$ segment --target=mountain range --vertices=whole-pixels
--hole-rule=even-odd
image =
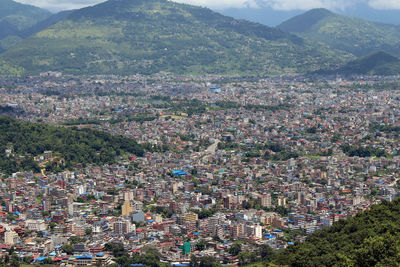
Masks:
[[[400,57],[400,26],[373,22],[357,18],[340,15],[324,9],[314,9],[291,18],[274,28],[260,24],[226,16],[208,9],[164,0],[111,0],[94,6],[72,11],[64,11],[53,15],[41,9],[16,3],[11,0],[0,0],[0,21],[5,24],[15,23],[13,27],[0,27],[0,68],[0,75],[7,76],[34,74],[50,70],[73,74],[127,74],[134,73],[151,74],[164,71],[179,74],[271,75],[287,73],[304,73],[322,70],[325,74],[332,70],[348,74],[366,70],[359,74],[374,73],[397,74],[396,62],[390,60],[384,64],[379,60],[372,65],[370,61],[377,58],[373,52],[380,51],[386,55],[385,59]],[[9,18],[22,13],[35,18],[25,19],[32,22],[24,24]],[[367,64],[364,68],[359,64]]]
[[[400,75],[400,59],[392,54],[387,53],[383,51],[377,51],[352,61],[337,69],[329,70],[321,70],[316,72],[317,74],[338,75],[355,75],[353,74],[362,75]]]
[[[280,24],[294,16],[299,15],[305,12],[304,10],[295,9],[291,10],[280,10],[267,5],[261,1],[255,0],[257,7],[247,6],[239,8],[220,8],[215,10],[225,15],[234,17],[240,19],[244,19],[270,26],[276,26]],[[348,6],[347,8],[339,9],[335,10],[335,12],[343,16],[355,17],[370,21],[398,25],[400,25],[400,10],[393,10],[375,9],[371,7],[366,3],[368,1],[358,1],[358,3],[352,6]]]
[[[11,47],[17,43],[22,39],[21,33],[25,30],[35,25],[39,22],[51,16],[51,14],[49,11],[32,6],[18,3],[11,0],[0,0],[0,52],[4,51]]]
[[[357,18],[342,16],[331,12],[325,9],[314,9],[302,14],[294,17],[280,24],[277,28],[287,32],[294,33],[299,36],[311,41],[320,42],[327,44],[332,48],[342,50],[358,56],[363,56],[375,51],[381,50],[398,55],[400,55],[400,27],[395,25],[372,22]]]
[[[162,0],[112,0],[93,6],[74,11],[57,23],[33,35],[1,55],[0,59],[24,73],[35,74],[45,71],[52,70],[75,74],[124,74],[135,73],[150,74],[164,71],[181,74],[212,74],[259,75],[280,74],[286,72],[306,72],[325,67],[337,66],[353,58],[347,53],[330,49],[326,46],[313,43],[281,30],[242,20],[238,20],[214,12],[209,9]]]

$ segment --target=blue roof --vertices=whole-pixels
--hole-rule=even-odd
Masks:
[[[143,267],[146,265],[142,264],[132,264],[129,266],[136,267]]]
[[[46,257],[40,257],[35,260],[36,261],[42,261],[46,259]]]
[[[106,253],[97,253],[96,256],[102,256]]]
[[[77,259],[88,258],[93,258],[93,256],[91,255],[80,255],[82,256],[78,256]]]
[[[183,176],[187,175],[187,173],[181,170],[176,170],[172,172],[175,176]]]

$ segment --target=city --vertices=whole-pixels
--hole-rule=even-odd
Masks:
[[[145,148],[145,156],[117,155],[117,163],[104,165],[80,164],[67,169],[60,168],[60,159],[52,150],[33,157],[41,172],[17,170],[10,175],[2,173],[0,187],[0,257],[8,255],[11,249],[27,263],[49,263],[67,265],[106,265],[118,262],[112,244],[119,244],[130,256],[156,250],[162,262],[187,267],[195,259],[210,256],[218,262],[228,265],[245,265],[264,257],[260,251],[264,248],[267,254],[305,240],[307,236],[340,220],[352,217],[382,201],[390,201],[399,195],[400,145],[397,141],[400,131],[400,94],[398,77],[358,76],[350,78],[332,77],[321,79],[293,75],[272,78],[212,76],[179,76],[164,74],[148,76],[136,75],[127,77],[105,76],[75,77],[56,72],[46,72],[37,77],[0,79],[1,113],[28,122],[40,122],[70,128],[91,128],[134,139]],[[5,155],[22,159],[29,155],[17,155],[10,143]]]

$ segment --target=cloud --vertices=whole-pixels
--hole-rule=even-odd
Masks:
[[[400,9],[400,1],[398,0],[373,0],[369,1],[369,6],[375,9],[384,10]]]
[[[55,12],[63,10],[66,10],[77,9],[97,4],[106,1],[104,0],[15,0],[18,2],[22,3],[36,6],[50,10]]]
[[[205,7],[214,8],[234,8],[251,7],[255,8],[259,7],[259,4],[254,0],[174,0],[174,2],[189,4]]]
[[[260,6],[267,6],[271,7],[276,10],[282,10],[286,11],[293,10],[307,10],[315,8],[324,8],[332,10],[343,10],[354,5],[359,1],[355,0],[259,0],[258,2]]]
[[[260,7],[270,7],[276,10],[282,10],[286,11],[293,10],[308,10],[314,8],[326,8],[332,10],[344,10],[347,8],[354,6],[359,3],[364,3],[375,9],[400,9],[400,0],[173,0],[177,2],[212,8],[218,8],[218,9],[234,7],[238,8],[247,7],[251,7],[255,8]],[[48,9],[52,11],[57,11],[71,9],[76,9],[104,2],[106,0],[16,0],[16,1],[37,6]]]

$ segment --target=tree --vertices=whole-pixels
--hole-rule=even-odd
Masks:
[[[192,255],[191,259],[190,264],[192,267],[217,267],[222,265],[214,259],[216,258],[210,256],[198,257]]]
[[[250,264],[256,261],[257,259],[257,255],[253,252],[245,251],[241,251],[238,255],[239,261],[239,265],[242,266],[248,264]]]
[[[272,257],[274,253],[273,249],[268,245],[264,244],[260,247],[259,251],[260,257],[261,255],[262,260],[270,260]]]
[[[85,234],[88,236],[92,234],[92,228],[86,228],[85,230]]]
[[[68,244],[65,245],[61,247],[63,248],[61,248],[63,252],[69,255],[72,255],[74,252],[74,247],[72,245]]]
[[[200,240],[196,245],[196,250],[202,251],[203,250],[206,248],[207,244],[205,240]]]
[[[229,249],[228,251],[231,255],[236,256],[242,251],[241,244],[238,243],[234,243]]]
[[[56,223],[52,221],[52,222],[49,223],[49,226],[51,230],[55,230],[54,229],[57,224]]]
[[[108,251],[112,252],[114,257],[116,258],[120,257],[128,255],[127,254],[127,252],[126,252],[124,247],[122,243],[106,243],[105,246],[105,250]]]
[[[18,255],[14,253],[15,254],[12,254],[10,262],[10,265],[8,266],[15,267],[19,267],[20,265],[20,263]]]
[[[160,253],[156,247],[150,246],[144,246],[141,251],[143,251],[141,252],[147,255],[152,255],[158,260],[160,260],[162,258],[162,254]]]

